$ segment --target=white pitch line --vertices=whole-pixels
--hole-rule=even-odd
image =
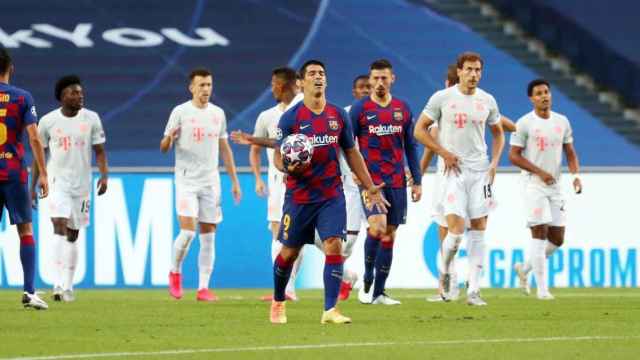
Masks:
[[[73,359],[84,359],[114,357],[135,357],[181,355],[189,354],[210,353],[260,352],[265,351],[296,350],[308,350],[332,348],[377,347],[391,346],[440,345],[496,344],[507,343],[564,342],[617,340],[615,341],[634,340],[640,340],[640,336],[584,336],[580,337],[553,337],[519,338],[477,339],[444,340],[422,341],[392,342],[335,343],[331,344],[284,345],[249,347],[221,348],[194,349],[169,350],[149,352],[124,352],[73,354],[27,357],[0,358],[0,360],[50,360]]]

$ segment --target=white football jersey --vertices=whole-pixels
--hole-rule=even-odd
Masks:
[[[164,135],[168,136],[175,127],[180,129],[179,135],[175,142],[175,169],[176,181],[196,185],[216,185],[219,180],[219,140],[228,138],[225,113],[220,107],[210,103],[203,109],[197,108],[190,100],[173,109],[165,129]]]
[[[272,139],[276,139],[277,135],[278,123],[283,112],[279,104],[271,108],[260,113],[257,119],[254,130],[253,136]],[[269,164],[268,169],[269,174],[273,174],[280,171],[275,167],[274,160],[274,149],[270,148],[267,148],[267,156]]]
[[[516,131],[511,136],[510,145],[524,148],[523,156],[532,163],[550,174],[557,180],[560,178],[562,161],[563,145],[573,142],[572,130],[568,119],[562,114],[551,112],[550,118],[546,119],[540,117],[533,111],[519,118],[516,124]]]
[[[105,143],[105,136],[99,115],[93,111],[82,108],[75,117],[65,117],[60,108],[50,112],[41,118],[38,127],[38,132],[45,148],[49,148],[50,157],[47,165],[47,169],[52,186],[61,191],[68,192],[73,196],[87,196],[91,190],[91,174],[92,146]]]
[[[478,87],[473,95],[464,95],[456,85],[437,92],[430,98],[423,111],[426,116],[438,123],[440,144],[447,150],[459,157],[461,167],[477,171],[484,171],[488,169],[489,161],[487,153],[487,145],[484,138],[486,125],[497,125],[501,118],[497,104],[493,96]]]
[[[285,112],[292,108],[293,107],[304,99],[304,94],[301,92],[295,95],[295,96],[285,109]]]

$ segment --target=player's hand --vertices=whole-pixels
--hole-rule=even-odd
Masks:
[[[40,189],[40,192],[38,196],[41,199],[47,197],[49,192],[48,185],[47,176],[42,174],[40,174],[38,178],[38,185]]]
[[[233,198],[236,205],[240,203],[242,196],[242,192],[239,183],[236,181],[234,181],[232,185],[232,190],[231,188]]]
[[[409,169],[407,168],[405,168],[405,177],[407,185],[408,186],[410,187],[414,185],[414,180],[412,175]]]
[[[417,202],[420,201],[422,194],[422,190],[421,185],[417,184],[415,184],[411,186],[411,194],[412,200],[413,202]]]
[[[180,135],[180,127],[175,127],[177,128],[172,129],[169,134],[172,140],[172,142],[176,140]]]
[[[390,207],[391,205],[384,197],[381,189],[385,186],[385,182],[378,185],[375,185],[367,190],[367,195],[368,199],[367,204],[367,208],[370,210],[375,206],[377,210],[383,213],[387,214],[387,207]]]
[[[489,168],[487,173],[488,179],[488,184],[493,185],[497,171],[497,164],[491,164]]]
[[[250,135],[240,130],[236,130],[231,132],[230,137],[233,142],[237,144],[244,145],[251,145],[250,136]]]
[[[108,184],[108,177],[106,176],[101,176],[97,183],[97,188],[98,190],[97,195],[100,196],[104,194],[107,190]]]
[[[573,187],[576,194],[581,194],[582,190],[582,184],[580,178],[576,177],[575,176],[573,183]]]
[[[263,197],[267,195],[267,191],[266,186],[263,180],[259,177],[256,179],[255,191],[258,196]]]
[[[290,164],[285,164],[286,166],[287,174],[294,176],[298,176],[303,174],[308,168],[311,164],[304,164],[300,161],[296,161]]]
[[[31,190],[31,205],[33,210],[37,209],[38,203],[38,195],[35,187],[32,187]]]
[[[457,176],[461,173],[459,165],[459,160],[457,156],[452,153],[447,151],[444,155],[443,158],[445,163],[445,167],[444,174],[447,175],[451,172],[453,172],[453,174]]]
[[[555,180],[553,176],[550,174],[544,171],[541,171],[538,175],[543,182],[547,185],[550,185],[548,186],[555,184]]]

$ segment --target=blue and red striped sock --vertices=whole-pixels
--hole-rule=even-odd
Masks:
[[[275,301],[285,301],[286,297],[285,292],[286,287],[290,277],[295,259],[289,259],[289,261],[284,260],[279,253],[274,262],[273,272],[274,276],[274,295],[273,297]]]
[[[380,238],[373,236],[368,230],[367,235],[365,242],[364,249],[364,254],[365,270],[363,280],[365,283],[370,285],[373,281],[374,277],[374,266],[376,261],[376,257],[380,246]]]
[[[329,310],[334,307],[335,307],[337,302],[343,274],[343,266],[344,260],[341,255],[326,255],[323,278],[324,278],[324,286],[325,298],[324,307],[325,311]]]
[[[35,241],[32,235],[24,235],[20,237],[20,258],[22,266],[23,272],[24,283],[23,288],[26,293],[33,294],[35,291],[34,284],[36,255],[35,250]]]
[[[377,255],[375,264],[375,268],[376,274],[374,283],[373,298],[374,299],[378,296],[384,293],[385,288],[387,279],[389,274],[393,256],[393,240],[390,241],[382,242]]]

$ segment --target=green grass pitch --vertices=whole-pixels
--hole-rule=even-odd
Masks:
[[[257,299],[268,290],[220,290],[221,301],[214,303],[197,303],[194,291],[188,291],[181,301],[172,300],[165,290],[91,290],[77,289],[77,302],[61,304],[49,301],[50,309],[46,311],[24,310],[19,302],[20,292],[11,290],[0,291],[0,359],[16,358],[65,359],[97,358],[102,359],[323,359],[603,359],[636,359],[640,351],[640,289],[554,289],[556,300],[545,302],[521,295],[517,290],[484,290],[483,294],[490,306],[472,309],[463,300],[453,303],[428,303],[423,299],[434,290],[391,290],[391,294],[404,302],[401,306],[389,307],[358,304],[355,294],[340,306],[343,313],[353,318],[353,325],[321,325],[322,292],[317,290],[299,291],[300,301],[287,304],[288,325],[271,325],[268,319],[269,305]],[[47,301],[51,294],[43,294]]]

